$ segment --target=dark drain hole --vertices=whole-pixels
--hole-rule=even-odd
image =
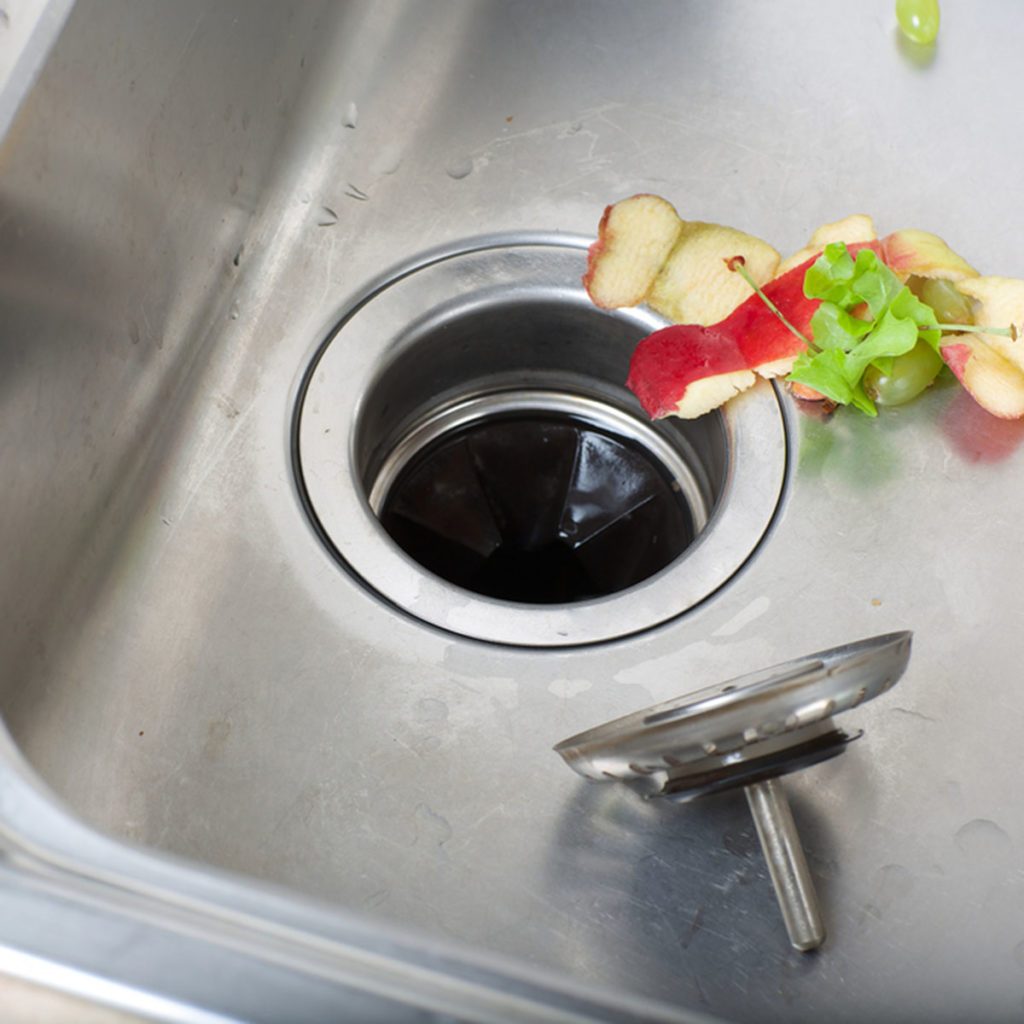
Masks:
[[[570,417],[533,414],[489,417],[448,433],[413,456],[389,488],[378,518],[393,540],[421,566],[456,585],[488,597],[533,604],[569,603],[615,593],[643,581],[672,562],[694,539],[694,520],[676,482],[656,458],[639,444]]]

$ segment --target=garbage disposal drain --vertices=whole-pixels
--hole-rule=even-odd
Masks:
[[[411,558],[433,573],[472,592],[509,601],[543,604],[575,602],[619,592],[652,576],[680,556],[707,522],[707,509],[698,484],[685,460],[654,431],[599,402],[556,392],[516,391],[474,400],[427,420],[408,438],[378,475],[369,502],[387,532]]]
[[[623,383],[635,341],[663,323],[647,311],[599,312],[578,284],[585,264],[586,239],[537,236],[483,239],[426,256],[393,272],[357,298],[320,351],[305,380],[296,415],[297,471],[310,513],[340,561],[398,608],[442,628],[478,639],[531,646],[560,646],[627,636],[677,616],[723,585],[753,552],[774,515],[785,477],[785,426],[774,391],[765,384],[698,421],[649,421]]]

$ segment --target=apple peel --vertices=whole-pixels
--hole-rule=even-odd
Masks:
[[[750,295],[749,285],[726,266],[725,259],[741,256],[747,271],[759,286],[775,277],[781,254],[763,240],[733,228],[702,222],[683,222],[677,242],[646,296],[647,304],[667,319],[676,323],[711,325],[722,321]]]
[[[1024,372],[995,351],[981,338],[962,335],[954,342],[941,346],[940,353],[957,378],[974,400],[988,412],[1001,419],[1018,419],[1024,416]]]
[[[880,243],[879,253],[884,263],[904,281],[911,276],[941,279],[957,282],[978,276],[978,272],[937,235],[917,229],[904,229],[885,236]],[[871,216],[856,214],[818,228],[812,235],[806,246],[783,261],[776,270],[780,276],[806,260],[821,253],[828,244],[841,241],[850,246],[859,243],[876,241],[877,237]]]
[[[758,380],[787,375],[806,346],[810,322],[820,303],[803,295],[804,273],[829,243],[843,242],[852,253],[869,246],[902,281],[912,277],[951,281],[976,307],[975,323],[1013,324],[1012,336],[1004,338],[992,327],[954,335],[939,346],[943,359],[980,407],[1003,419],[1024,418],[1024,344],[1017,341],[1024,327],[1024,281],[983,277],[936,235],[915,229],[900,230],[878,240],[871,217],[859,213],[817,228],[806,246],[783,262],[768,243],[729,227],[682,220],[670,202],[651,194],[638,194],[606,207],[595,242],[590,248],[583,283],[595,304],[605,309],[646,303],[676,324],[643,339],[634,351],[627,383],[651,417],[674,415],[689,419],[713,410]],[[822,397],[807,385],[796,383],[797,395],[809,399]],[[732,273],[739,257],[740,274]],[[762,294],[749,294],[751,285]]]
[[[1001,336],[982,332],[974,335],[956,335],[940,347],[941,356],[973,399],[989,413],[1002,419],[1018,419],[1024,416],[1024,342]],[[975,277],[957,282],[957,290],[976,302],[976,320],[989,324],[1011,324],[1019,335],[1024,324],[1024,281],[999,277]]]
[[[806,246],[790,256],[779,265],[776,272],[780,276],[821,253],[826,245],[836,242],[842,242],[848,245],[876,241],[878,236],[871,216],[864,214],[853,214],[834,222],[822,225],[813,232]]]
[[[956,290],[975,302],[975,323],[991,325],[1011,326],[1019,339],[1024,333],[1024,280],[993,276],[987,276],[962,280],[956,283]],[[979,336],[992,348],[1024,372],[1024,344],[1008,337],[983,332]]]
[[[645,302],[667,319],[680,323],[713,324],[723,319],[750,294],[743,281],[728,271],[723,262],[728,257],[743,256],[749,273],[759,285],[776,276],[780,255],[768,242],[734,228],[708,223],[682,221],[674,207],[660,196],[643,193],[619,201],[605,208],[599,227],[597,241],[590,247],[583,284],[592,300],[598,307],[608,309],[632,306]]]
[[[589,247],[587,267],[582,283],[596,306],[606,309],[633,306],[643,301],[676,244],[684,223],[672,205],[661,197],[650,194],[638,194],[606,207],[599,225],[597,240]]]
[[[727,317],[716,325],[678,324],[661,329],[643,339],[633,353],[627,385],[652,419],[672,415],[687,419],[705,414],[754,384],[758,379],[788,374],[797,356],[806,348],[803,342],[774,315],[758,294],[752,294]],[[803,296],[803,280],[810,260],[763,286],[763,291],[798,332],[807,333],[819,301]]]
[[[957,282],[970,278],[978,277],[978,272],[948,246],[944,240],[932,233],[916,229],[904,229],[887,235],[882,241],[881,256],[886,265],[903,280],[912,275],[919,277],[942,279]]]
[[[736,337],[713,327],[701,325],[674,325],[651,334],[642,340],[633,354],[627,384],[653,419],[673,415],[685,418],[695,418],[713,409],[754,384],[756,377],[749,367]]]

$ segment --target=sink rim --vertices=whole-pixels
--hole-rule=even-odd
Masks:
[[[340,1020],[371,1007],[390,1021],[421,1020],[424,1010],[476,1020],[605,1021],[636,1024],[640,1021],[700,1022],[708,1019],[637,995],[595,989],[503,957],[365,918],[344,908],[319,904],[292,891],[111,838],[81,821],[44,787],[0,718],[0,903],[6,924],[0,931],[0,972],[97,1004],[180,1024],[213,1024],[220,1021]],[[223,972],[230,973],[236,984],[223,985]],[[130,946],[133,956],[111,955]]]

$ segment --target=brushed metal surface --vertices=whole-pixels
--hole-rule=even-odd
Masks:
[[[743,788],[755,825],[791,945],[799,952],[810,952],[820,947],[827,933],[821,918],[821,912],[811,875],[782,783],[777,777],[750,784]]]
[[[1014,3],[945,2],[939,47],[925,60],[898,43],[890,2],[574,3],[125,4],[80,2],[0,153],[0,475],[2,712],[19,745],[48,784],[85,820],[114,835],[295,888],[332,903],[600,984],[745,1021],[1008,1019],[1021,1012],[1024,904],[1021,715],[1015,669],[1024,583],[1018,525],[1024,478],[1019,428],[982,417],[952,388],[871,421],[842,414],[826,425],[788,411],[799,448],[787,497],[766,546],[731,585],[682,619],[633,639],[583,651],[531,652],[461,641],[397,615],[339,569],[307,524],[290,472],[289,421],[301,373],[340,310],[373,279],[410,255],[485,231],[593,232],[604,203],[643,189],[668,195],[686,217],[735,224],[791,252],[824,220],[870,211],[883,232],[908,225],[937,231],[983,271],[1023,277],[1017,64],[1024,10]],[[905,626],[915,629],[915,658],[895,697],[863,708],[866,742],[788,787],[815,881],[830,910],[829,940],[812,959],[789,950],[777,921],[741,796],[710,800],[694,816],[574,782],[549,748],[561,735],[816,647]]]
[[[722,680],[698,691],[639,710],[560,741],[554,748],[570,768],[594,782],[614,778],[634,786],[646,796],[662,791],[666,781],[708,769],[708,761],[722,758],[727,765],[757,755],[766,746],[776,744],[776,750],[801,743],[808,727],[831,724],[832,717],[860,706],[890,689],[905,671],[910,657],[911,635],[905,631],[858,640],[829,650],[812,653],[732,679]]]

